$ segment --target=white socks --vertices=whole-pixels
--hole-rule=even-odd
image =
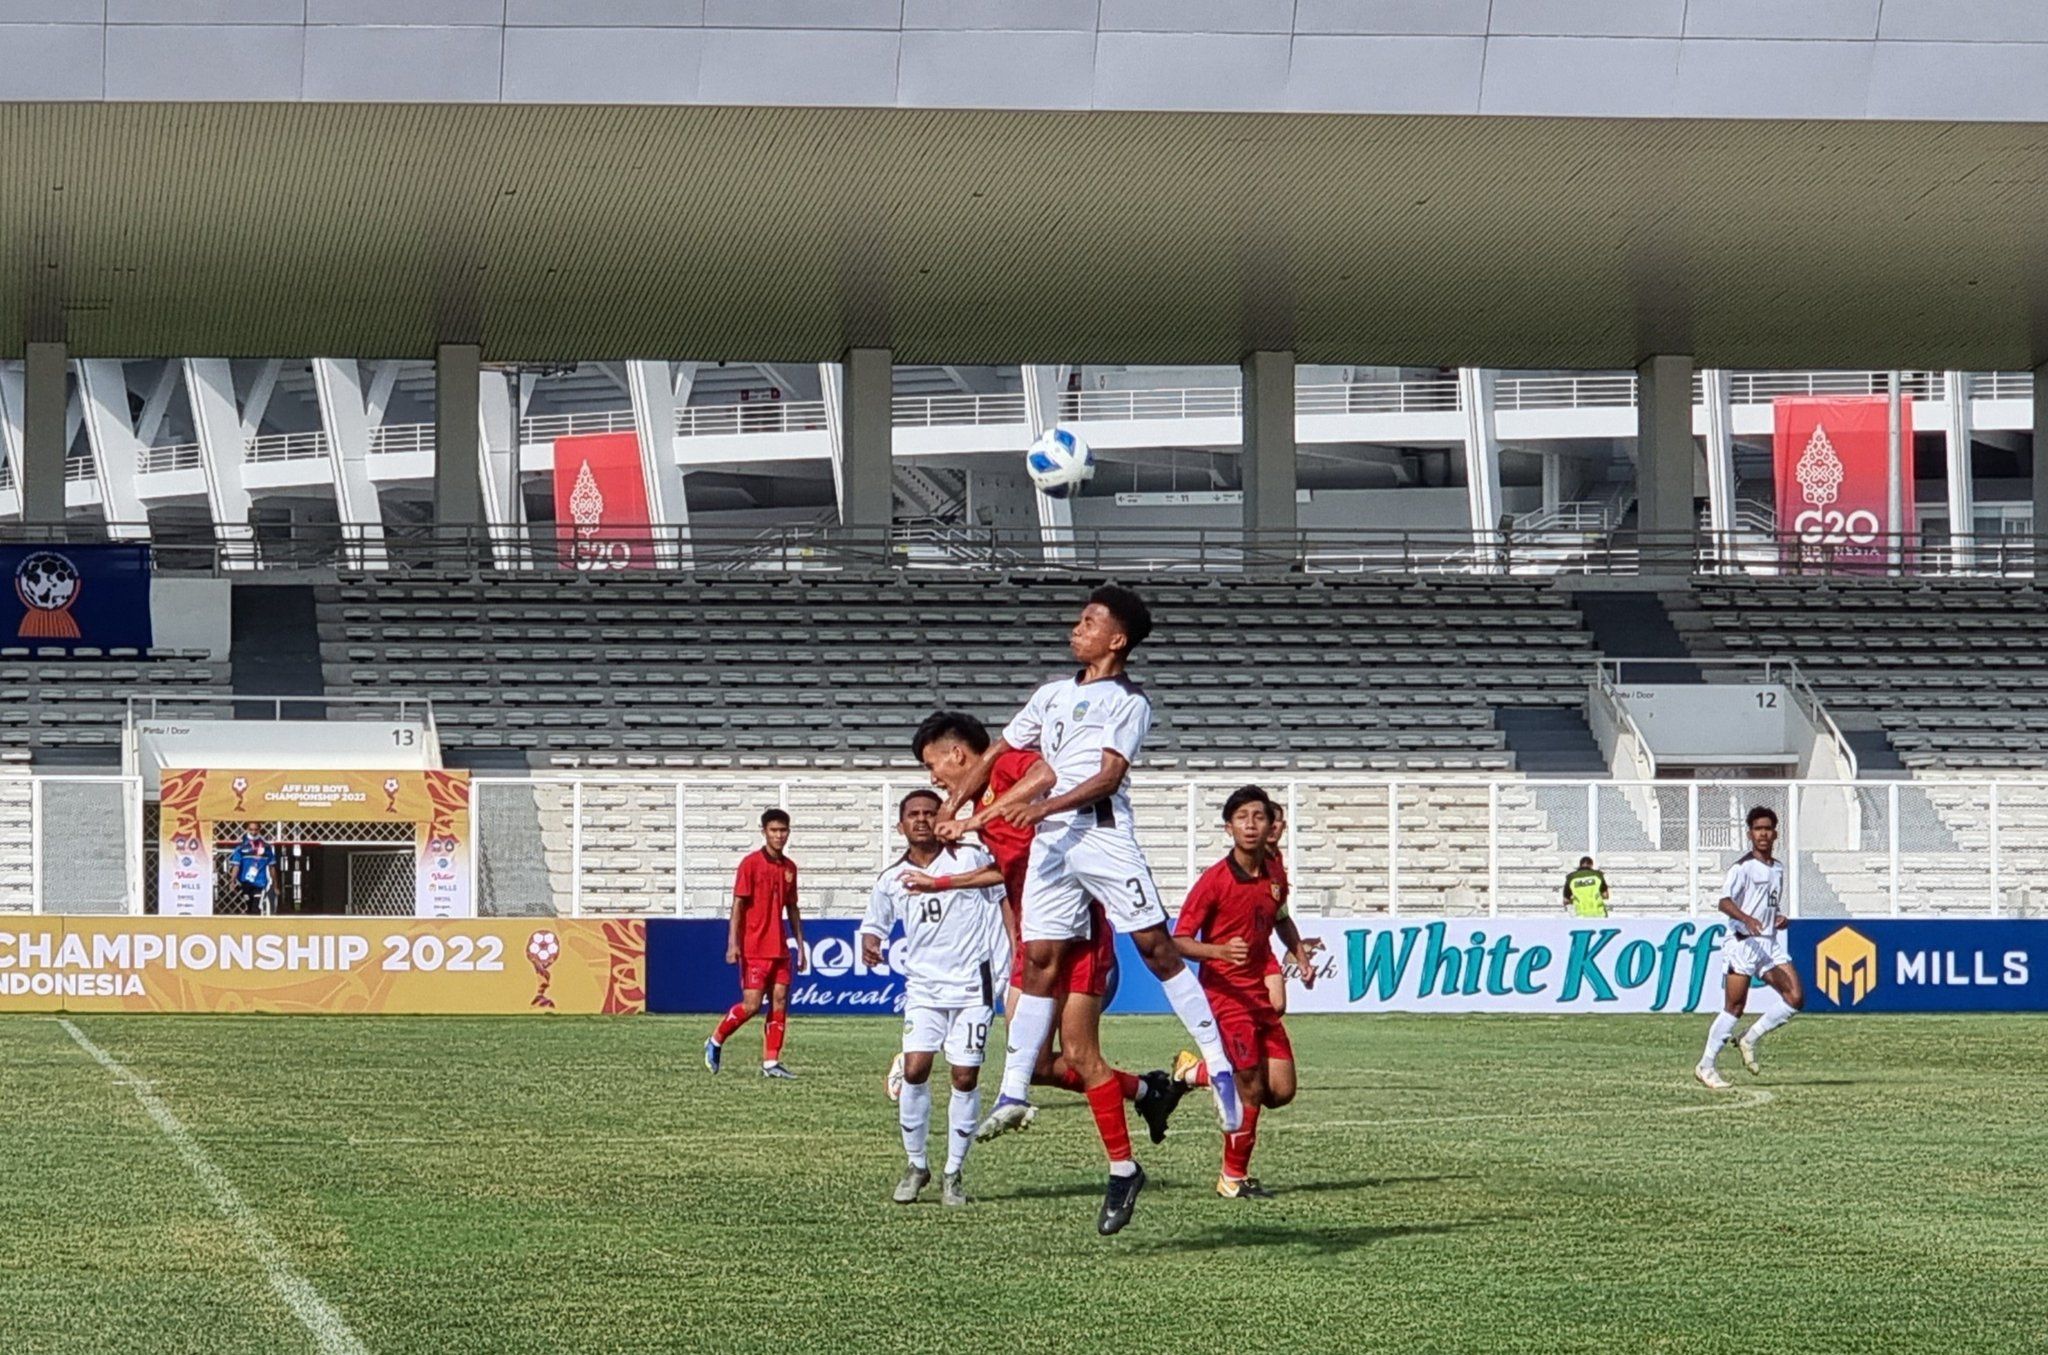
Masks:
[[[1162,985],[1170,1003],[1211,1069],[1230,1069],[1232,1063],[1223,1045],[1208,999],[1193,970],[1184,967]]]
[[[1021,993],[1015,1011],[1008,1020],[1006,1054],[1000,1094],[1014,1100],[1027,1100],[1033,1072],[1039,1056],[1048,1043],[1056,1015],[1055,998]]]
[[[911,1165],[920,1170],[928,1170],[927,1145],[931,1102],[931,1090],[929,1082],[915,1084],[906,1082],[903,1087],[899,1101],[899,1116],[905,1150]]]
[[[1790,1006],[1782,1006],[1765,1014],[1751,1028],[1745,1037],[1752,1043],[1786,1023],[1796,1014]]]
[[[978,1088],[964,1091],[955,1089],[951,1092],[950,1110],[950,1135],[945,1172],[950,1175],[962,1171],[980,1116],[981,1096]]]
[[[1701,1062],[1702,1066],[1710,1066],[1714,1064],[1721,1050],[1732,1036],[1738,1022],[1738,1017],[1723,1010],[1717,1013],[1711,1025]]]

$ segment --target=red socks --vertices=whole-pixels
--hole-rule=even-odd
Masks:
[[[741,1004],[736,1003],[716,1028],[713,1039],[721,1045],[753,1015],[753,1010]]]
[[[1048,1085],[1079,1094],[1087,1095],[1088,1090],[1077,1073],[1070,1067],[1062,1062],[1055,1064],[1051,1073],[1041,1081],[1041,1085]],[[1140,1076],[1121,1070],[1111,1068],[1110,1073],[1123,1100],[1135,1102],[1143,1084]]]
[[[1203,1062],[1197,1065],[1192,1085],[1196,1087],[1207,1087],[1211,1086],[1210,1072],[1207,1063]]]
[[[786,1012],[771,1012],[766,1021],[764,1044],[764,1063],[779,1063],[785,1035],[787,1020]]]
[[[1112,1074],[1118,1085],[1122,1098],[1127,1101],[1135,1102],[1143,1083],[1137,1075],[1122,1070],[1112,1069]]]
[[[1224,1135],[1223,1165],[1222,1170],[1225,1176],[1234,1179],[1241,1179],[1247,1176],[1256,1136],[1256,1125],[1260,1107],[1247,1099],[1242,1107],[1242,1125],[1240,1131]]]
[[[1131,1159],[1132,1153],[1124,1106],[1124,1095],[1117,1080],[1111,1079],[1086,1089],[1085,1093],[1109,1159],[1113,1163]]]

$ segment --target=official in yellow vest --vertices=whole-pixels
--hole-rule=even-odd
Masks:
[[[1594,868],[1593,857],[1581,857],[1578,868],[1567,875],[1562,891],[1565,904],[1578,916],[1593,918],[1608,916],[1609,889],[1603,873]]]

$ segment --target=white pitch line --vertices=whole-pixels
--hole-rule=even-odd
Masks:
[[[59,1017],[58,1023],[85,1052],[134,1093],[139,1103],[171,1143],[260,1264],[272,1288],[311,1335],[318,1350],[328,1355],[367,1355],[367,1350],[343,1319],[293,1267],[287,1252],[225,1175],[205,1153],[186,1127],[151,1086],[86,1036],[71,1020]]]
[[[1280,1122],[1276,1127],[1286,1134],[1341,1128],[1368,1128],[1501,1121],[1535,1121],[1596,1117],[1600,1118],[1697,1113],[1749,1109],[1771,1102],[1776,1098],[1769,1090],[1755,1089],[1742,1094],[1745,1099],[1718,1100],[1694,1105],[1634,1110],[1592,1109],[1529,1113],[1488,1113],[1430,1117],[1339,1120],[1299,1123]]]

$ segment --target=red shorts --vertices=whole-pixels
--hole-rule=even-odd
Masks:
[[[759,957],[743,956],[740,965],[742,991],[766,990],[776,985],[788,985],[792,979],[792,963],[786,951],[779,957]]]
[[[1077,993],[1101,998],[1107,991],[1115,964],[1115,935],[1099,905],[1090,903],[1091,936],[1067,949],[1061,974],[1056,982],[1056,994]],[[1014,932],[1011,937],[1013,949],[1013,961],[1009,981],[1011,988],[1022,988],[1025,956],[1018,937]]]
[[[1207,992],[1222,1042],[1234,1068],[1253,1067],[1265,1060],[1293,1061],[1294,1055],[1282,1016],[1266,1001],[1254,1003],[1210,988]]]

